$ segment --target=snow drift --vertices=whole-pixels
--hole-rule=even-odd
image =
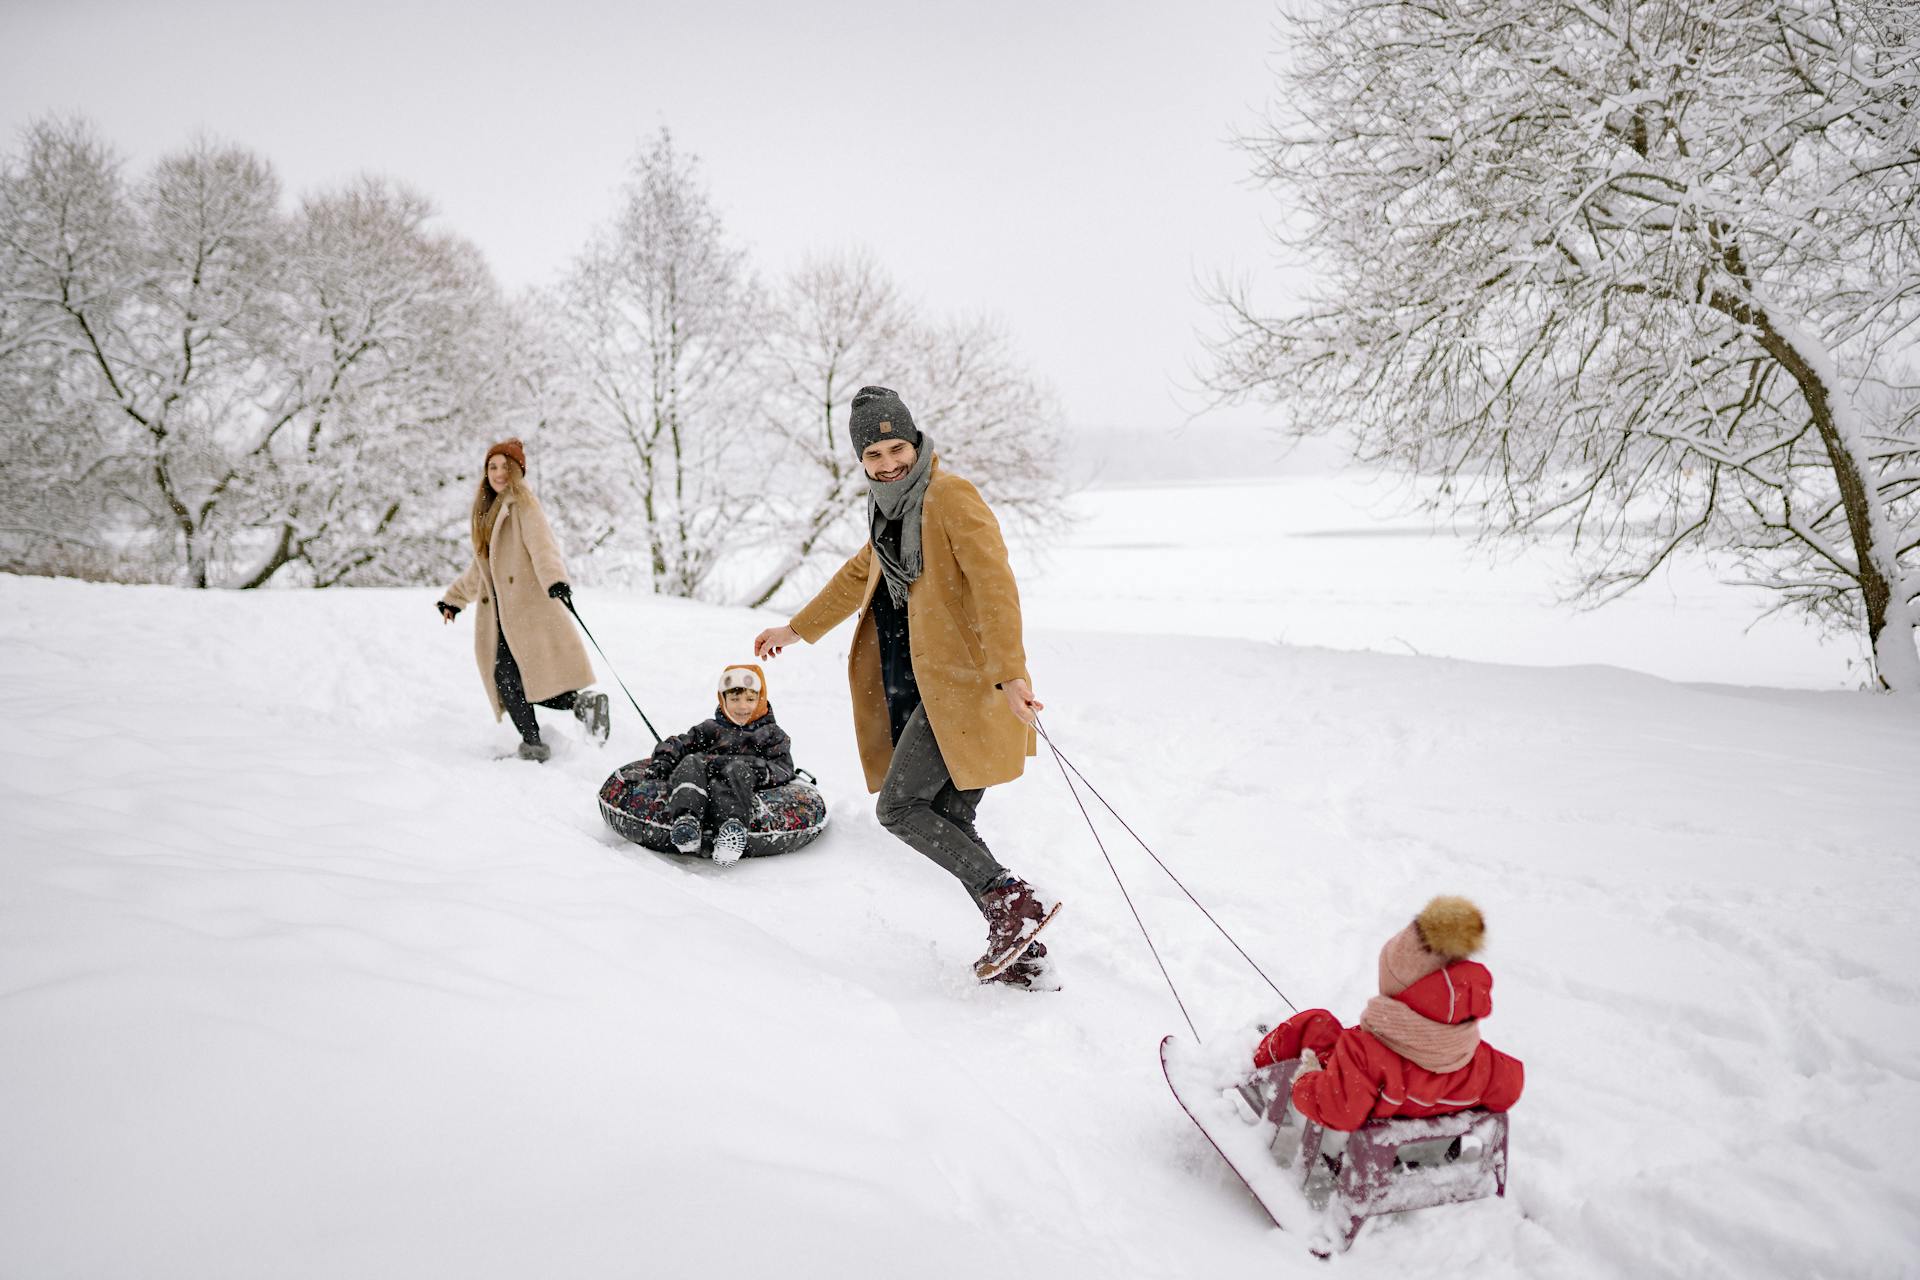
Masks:
[[[1176,1276],[1326,1273],[1251,1203],[1166,1092],[1155,1051],[1180,1018],[1050,760],[986,798],[980,825],[1003,859],[1068,901],[1052,942],[1067,989],[1037,996],[972,983],[981,929],[958,890],[879,830],[860,782],[843,687],[844,632],[779,660],[779,714],[835,810],[829,834],[797,854],[721,868],[656,858],[603,828],[593,796],[607,770],[650,744],[617,699],[613,743],[597,750],[556,720],[549,766],[493,759],[512,738],[480,705],[463,627],[442,628],[427,592],[215,594],[0,577],[0,805],[0,1275]],[[1299,1004],[1358,1012],[1381,940],[1435,891],[1468,893],[1488,911],[1497,1006],[1487,1039],[1527,1062],[1529,1092],[1514,1115],[1510,1197],[1370,1225],[1341,1267],[1362,1276],[1469,1267],[1475,1276],[1898,1274],[1920,1250],[1907,1153],[1920,1144],[1920,998],[1909,919],[1920,888],[1920,720],[1900,701],[1867,695],[1682,685],[1608,668],[1528,669],[1209,639],[1039,629],[1028,641],[1050,731]],[[707,671],[742,654],[765,615],[583,591],[581,609],[663,731],[708,714]],[[1108,839],[1214,1051],[1284,1008],[1136,851]],[[1227,672],[1261,691],[1256,703],[1217,696]]]

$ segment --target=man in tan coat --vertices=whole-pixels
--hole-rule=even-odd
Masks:
[[[1025,660],[1018,592],[996,519],[971,483],[940,468],[930,439],[916,427],[904,403],[887,387],[865,387],[855,396],[849,423],[855,449],[869,477],[870,539],[788,624],[763,631],[755,640],[755,654],[767,660],[798,639],[812,644],[856,611],[862,616],[851,645],[849,676],[858,748],[883,827],[960,880],[988,921],[988,946],[974,969],[979,978],[1025,987],[1054,987],[1044,968],[1045,946],[1033,939],[1059,908],[998,862],[974,828],[974,814],[985,788],[1019,777],[1036,748],[1033,724],[1043,705],[1033,698]]]

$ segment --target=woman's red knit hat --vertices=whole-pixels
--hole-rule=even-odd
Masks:
[[[494,455],[503,455],[513,460],[524,474],[527,468],[524,446],[518,438],[509,438],[491,446],[483,462],[483,468]]]

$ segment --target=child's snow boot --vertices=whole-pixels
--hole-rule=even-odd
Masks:
[[[747,830],[741,820],[729,818],[720,825],[715,837],[712,858],[715,863],[725,865],[738,861],[746,850]]]
[[[537,741],[523,741],[520,745],[517,752],[518,758],[538,762],[546,762],[551,756],[551,748],[542,742]]]
[[[575,715],[586,727],[589,734],[597,744],[605,745],[610,735],[610,704],[608,696],[603,693],[582,691],[576,695],[573,711]]]
[[[995,977],[1020,957],[1028,945],[1051,920],[1059,908],[1058,901],[1043,897],[1028,883],[1009,873],[982,895],[980,905],[989,929],[987,950],[975,964],[975,976],[983,980]]]
[[[701,842],[701,828],[698,816],[690,813],[683,813],[674,819],[669,831],[669,839],[674,848],[682,853],[689,854],[698,853]]]

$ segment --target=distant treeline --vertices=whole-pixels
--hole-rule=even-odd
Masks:
[[[576,576],[743,604],[764,602],[859,542],[863,484],[843,435],[847,401],[864,382],[899,386],[941,449],[1015,523],[1058,519],[1063,488],[1057,465],[1059,420],[1048,389],[1024,367],[995,320],[940,317],[904,295],[872,256],[855,248],[767,281],[731,242],[690,157],[663,130],[639,149],[615,207],[552,286],[507,296],[474,245],[434,225],[429,200],[399,183],[365,178],[287,202],[270,161],[236,145],[198,140],[135,175],[87,122],[49,118],[30,125],[0,166],[0,468],[17,500],[0,525],[0,569],[203,586],[437,584],[467,559],[466,512],[488,442],[512,434],[527,441],[531,481],[563,534]]]

